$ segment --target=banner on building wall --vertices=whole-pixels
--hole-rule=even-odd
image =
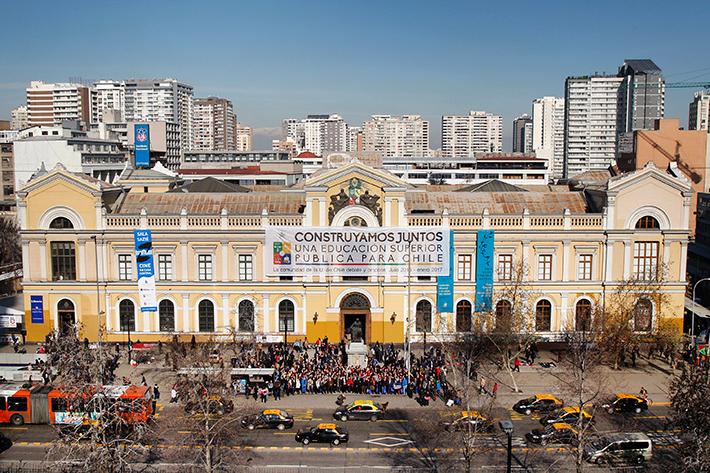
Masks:
[[[454,231],[449,231],[449,274],[444,276],[437,276],[437,311],[440,313],[453,313],[454,285]]]
[[[134,124],[134,145],[135,167],[150,167],[150,133],[148,124]]]
[[[397,275],[430,276],[444,276],[449,274],[450,239],[449,230],[438,227],[380,227],[376,228],[356,227],[270,227],[266,229],[264,259],[265,274],[274,276],[313,275],[358,276]]]
[[[477,237],[476,274],[476,285],[475,312],[489,312],[492,307],[493,285],[494,257],[494,230],[477,230]]]
[[[153,312],[157,311],[157,305],[153,259],[152,244],[152,235],[150,230],[134,230],[134,238],[136,262],[140,308],[141,312]]]
[[[30,295],[31,315],[31,322],[37,324],[44,324],[43,296],[39,295]]]

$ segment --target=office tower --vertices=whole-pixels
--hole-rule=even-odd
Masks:
[[[251,151],[253,147],[253,130],[251,127],[243,125],[244,124],[237,123],[236,132],[236,151]]]
[[[525,114],[514,119],[513,124],[513,152],[529,153],[532,152],[532,145],[533,123],[532,119],[529,115]]]
[[[101,80],[93,83],[91,91],[91,123],[98,123],[102,121],[102,117],[105,112],[111,111],[112,117],[119,122],[125,120],[125,81],[105,80]]]
[[[425,120],[419,115],[405,115],[401,116],[381,115],[373,115],[370,120],[365,121],[362,126],[363,138],[363,150],[367,152],[376,152],[382,157],[400,156],[404,157],[425,156],[429,154],[429,122]]]
[[[190,149],[193,93],[193,87],[169,78],[165,79],[134,79],[125,81],[125,114],[124,119],[128,122],[150,122],[154,121],[171,123],[175,123],[179,125],[181,152]],[[179,165],[179,158],[176,163],[168,161],[167,165],[171,170]]]
[[[553,178],[562,178],[564,173],[564,98],[546,96],[541,98],[533,100],[532,112],[533,130],[532,148],[538,158],[543,158],[548,160]]]
[[[236,134],[237,120],[231,100],[215,97],[193,99],[192,126],[192,150],[227,151],[237,150]]]
[[[347,141],[346,150],[347,152],[356,154],[364,151],[364,139],[362,129],[359,127],[348,127],[347,134]]]
[[[689,104],[689,111],[688,130],[703,130],[708,131],[710,128],[708,125],[708,121],[710,114],[710,93],[703,91],[694,93],[694,101]]]
[[[582,76],[578,77],[567,77],[565,85],[565,121],[564,144],[564,176],[568,177],[592,169],[604,169],[613,164],[616,156],[619,90],[624,78],[612,76]]]
[[[664,112],[665,84],[661,69],[651,59],[626,59],[623,65],[619,67],[618,76],[624,79],[619,88],[618,123],[618,134],[620,135],[637,130],[652,130],[657,119],[663,118]]]
[[[27,106],[19,106],[11,110],[10,129],[13,130],[21,130],[26,128],[29,126],[28,115],[28,111]]]
[[[472,156],[476,153],[501,152],[502,148],[503,125],[501,116],[483,111],[472,111],[466,116],[442,116],[442,156],[447,157]]]
[[[341,152],[346,150],[347,132],[347,125],[341,116],[335,114],[328,115],[309,115],[304,119],[285,119],[282,124],[283,136],[284,140],[292,139],[296,144],[298,153],[305,151],[309,151],[320,156],[328,152]]]
[[[64,121],[71,120],[81,121],[88,125],[90,118],[90,99],[89,88],[81,84],[71,83],[45,83],[41,81],[32,81],[26,90],[27,102],[28,126],[46,126],[59,125]]]

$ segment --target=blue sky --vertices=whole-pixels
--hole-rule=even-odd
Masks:
[[[532,99],[545,95],[563,95],[565,76],[606,71],[613,74],[625,58],[651,58],[663,69],[668,81],[710,80],[710,40],[707,33],[708,2],[620,1],[401,1],[151,1],[133,2],[43,1],[3,2],[0,38],[2,61],[0,68],[0,117],[8,117],[10,109],[24,102],[24,89],[30,80],[67,81],[71,76],[85,79],[173,76],[194,86],[196,96],[218,95],[233,100],[240,121],[256,127],[258,147],[266,147],[284,117],[302,117],[309,113],[338,113],[355,126],[374,113],[421,114],[431,122],[432,147],[439,147],[441,114],[464,114],[473,109],[502,113],[505,124],[504,148],[509,150],[511,121],[517,115],[530,111]],[[666,113],[687,122],[687,106],[692,98],[693,88],[668,91]]]

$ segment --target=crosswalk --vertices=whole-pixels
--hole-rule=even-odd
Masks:
[[[682,441],[677,434],[670,432],[648,432],[647,434],[649,438],[653,441],[654,446],[671,446],[680,444]]]

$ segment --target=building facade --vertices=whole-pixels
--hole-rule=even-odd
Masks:
[[[278,190],[205,194],[145,192],[112,186],[57,167],[31,181],[18,192],[18,217],[21,228],[27,339],[41,342],[50,330],[68,331],[74,323],[81,323],[81,336],[96,341],[99,325],[106,328],[106,340],[112,342],[169,340],[174,334],[185,340],[220,336],[271,341],[328,338],[333,341],[341,340],[353,319],[361,320],[365,342],[394,342],[447,339],[469,331],[482,314],[475,312],[478,230],[494,230],[492,314],[504,314],[508,303],[501,295],[517,264],[526,269],[524,278],[528,293],[528,317],[540,337],[554,340],[582,318],[628,279],[653,278],[662,264],[667,275],[661,290],[669,297],[652,301],[640,295],[633,315],[634,330],[644,334],[667,322],[681,331],[691,191],[686,179],[674,177],[652,166],[610,179],[591,200],[584,191],[532,192],[475,192],[429,191],[411,185],[384,170],[340,157],[327,161],[325,170],[294,186]],[[267,262],[273,262],[272,247],[264,247],[267,229],[305,230],[323,226],[340,233],[355,225],[384,230],[407,227],[449,229],[453,231],[453,308],[437,312],[437,278],[396,275],[353,277],[310,275],[288,277],[269,274]],[[140,313],[132,231],[140,228],[152,230],[158,311]],[[353,199],[340,199],[346,188]]]
[[[191,128],[192,132],[191,150],[232,151],[237,149],[236,131],[237,125],[237,118],[233,110],[232,102],[227,99],[215,97],[194,99],[193,103],[192,122]]]
[[[0,181],[1,185],[0,192],[0,210],[5,211],[14,209],[15,205],[15,190],[16,186],[15,179],[15,170],[14,147],[13,141],[17,138],[18,130],[8,130],[6,131],[0,131]]]
[[[81,121],[88,126],[91,116],[90,89],[82,84],[64,83],[45,83],[41,81],[32,81],[26,90],[28,126],[44,126],[61,125],[63,121]]]
[[[282,124],[283,137],[285,141],[293,141],[296,145],[296,153],[307,151],[320,155],[329,152],[342,152],[346,150],[347,144],[347,125],[341,116],[335,114],[309,115],[304,119],[285,119]]]
[[[618,152],[628,149],[631,144],[631,132],[638,130],[650,130],[654,128],[655,121],[664,117],[665,97],[665,82],[660,68],[651,59],[626,59],[623,65],[619,67],[618,76],[623,79],[619,89],[619,98],[617,115],[618,119],[617,131],[618,135]]]
[[[690,103],[689,108],[688,130],[703,130],[708,131],[710,128],[708,125],[710,116],[710,93],[705,91],[695,92],[693,102]]]
[[[609,76],[583,76],[581,77],[567,77],[565,87],[564,157],[564,176],[568,177],[588,170],[605,169],[616,159],[619,91],[624,78]]]
[[[537,157],[549,160],[552,178],[561,178],[564,174],[564,98],[546,96],[534,100],[532,106],[533,132],[533,151]]]
[[[11,110],[10,129],[13,130],[22,130],[29,127],[28,111],[27,106],[23,105],[24,106],[19,106]]]
[[[104,121],[104,113],[108,112],[112,112],[112,120],[115,122],[123,122],[125,119],[125,81],[107,80],[102,80],[93,83],[91,90],[91,123],[98,123]]]
[[[404,115],[400,116],[382,115],[373,115],[370,120],[365,121],[362,125],[363,143],[363,151],[368,152],[375,152],[380,154],[383,158],[387,157],[400,156],[406,157],[425,156],[429,154],[429,122],[425,120],[419,115]]]
[[[513,120],[513,152],[524,153],[531,153],[533,149],[533,120],[529,115],[525,114]]]
[[[482,111],[472,111],[466,116],[442,116],[442,157],[463,157],[472,156],[476,153],[501,152],[502,148],[503,125],[501,116]]]
[[[237,122],[236,131],[236,151],[245,152],[252,151],[253,147],[253,130],[251,127],[238,123]]]

